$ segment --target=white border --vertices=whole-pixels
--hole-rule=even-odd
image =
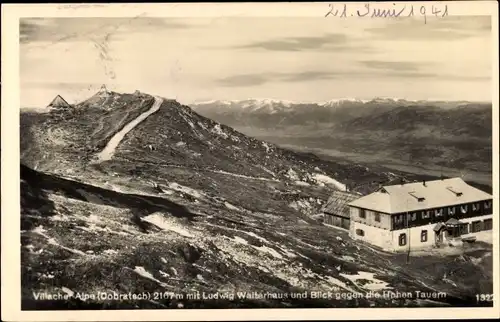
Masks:
[[[498,212],[499,190],[498,181],[499,169],[498,90],[499,86],[498,73],[498,3],[494,1],[445,1],[438,5],[448,5],[450,15],[492,15],[492,70],[493,132],[493,179],[494,213],[496,222],[493,232],[495,247],[493,264],[495,304],[493,308],[412,308],[391,309],[387,308],[353,309],[241,309],[211,310],[137,310],[93,311],[20,311],[20,257],[19,244],[20,220],[19,189],[19,106],[20,102],[19,73],[19,17],[129,17],[133,16],[162,17],[219,17],[224,16],[247,17],[315,17],[322,18],[328,10],[328,3],[289,3],[173,4],[67,4],[63,5],[51,4],[16,4],[2,5],[2,108],[1,112],[2,132],[1,176],[2,180],[2,271],[1,289],[2,301],[2,320],[13,321],[65,321],[102,320],[115,321],[148,320],[152,321],[169,320],[185,321],[190,320],[284,320],[313,319],[317,320],[336,319],[342,320],[363,318],[396,319],[422,318],[427,319],[452,318],[488,318],[499,316],[499,262],[498,243],[499,231]],[[364,3],[348,3],[350,7],[362,10]],[[390,9],[394,2],[377,3],[377,7],[386,6]],[[433,2],[411,2],[412,6],[429,5]],[[470,52],[463,54],[474,55],[473,47]]]

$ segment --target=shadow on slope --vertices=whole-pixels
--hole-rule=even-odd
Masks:
[[[39,197],[33,200],[26,198],[25,202],[29,203],[29,208],[35,208],[31,202],[43,202],[45,209],[43,212],[44,215],[53,213],[53,208],[50,207],[51,201],[46,199],[46,192],[49,192],[62,195],[68,198],[75,199],[101,205],[132,209],[137,216],[144,216],[156,212],[167,212],[176,217],[183,218],[191,220],[198,216],[190,212],[183,206],[163,198],[136,194],[130,194],[118,192],[75,181],[54,176],[36,171],[24,165],[21,165],[21,179],[29,182],[30,187],[39,194]],[[20,194],[24,194],[23,188]]]
[[[37,182],[32,180],[27,180],[26,176],[21,173],[21,179],[20,186],[21,196],[20,200],[21,206],[21,230],[30,230],[37,226],[37,221],[35,215],[40,215],[45,217],[52,216],[56,214],[54,202],[50,200],[46,192],[37,185]],[[23,164],[20,169],[27,168]]]

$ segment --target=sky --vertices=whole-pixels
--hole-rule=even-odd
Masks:
[[[451,16],[426,20],[407,18],[399,20],[387,19],[300,17],[149,18],[140,16],[133,18],[24,18],[20,20],[20,57],[21,103],[22,107],[45,107],[58,93],[72,104],[92,96],[104,83],[109,89],[121,92],[140,91],[175,99],[185,104],[209,100],[236,100],[252,98],[268,98],[302,102],[320,102],[341,98],[370,99],[376,97],[391,97],[395,98],[491,101],[492,64],[491,21],[489,16]]]

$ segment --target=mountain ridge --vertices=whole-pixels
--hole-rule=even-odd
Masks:
[[[218,100],[196,101],[187,105],[197,107],[207,105],[216,105],[238,107],[250,107],[251,104],[258,105],[278,105],[280,104],[284,106],[289,107],[296,105],[308,105],[327,106],[332,107],[340,105],[343,103],[359,103],[363,104],[370,103],[401,104],[405,105],[416,104],[440,104],[445,106],[449,105],[478,104],[491,104],[491,102],[477,100],[455,100],[433,99],[411,99],[387,97],[376,97],[369,99],[365,99],[345,97],[343,98],[336,98],[323,101],[296,101],[272,98],[255,98],[226,100]]]

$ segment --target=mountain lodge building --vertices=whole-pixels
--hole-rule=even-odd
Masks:
[[[469,185],[460,178],[451,178],[422,182],[406,183],[381,187],[376,191],[348,202],[347,206],[349,210],[349,235],[354,239],[361,240],[389,251],[404,251],[448,244],[457,245],[465,241],[475,241],[479,232],[492,229],[492,219],[493,207],[491,195]],[[337,226],[328,215],[331,207],[326,206],[324,210],[325,214],[325,224]],[[338,196],[338,191],[333,194]],[[341,226],[345,227],[345,221]]]

